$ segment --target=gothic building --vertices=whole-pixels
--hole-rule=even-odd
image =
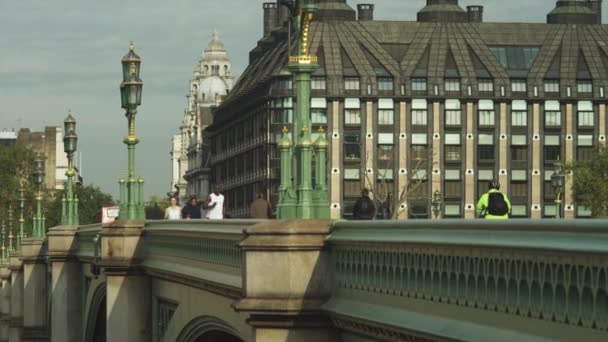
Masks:
[[[332,218],[347,217],[352,213],[352,205],[363,187],[374,187],[378,181],[387,184],[394,198],[411,189],[399,209],[401,218],[430,217],[433,193],[442,196],[441,217],[474,217],[474,205],[492,179],[498,179],[513,202],[513,217],[552,217],[556,214],[555,193],[550,181],[556,162],[588,158],[593,149],[606,143],[606,112],[608,81],[608,26],[601,24],[601,0],[559,0],[544,23],[484,23],[482,6],[461,7],[456,0],[421,0],[416,21],[383,21],[374,19],[374,5],[359,4],[356,11],[344,0],[317,0],[318,10],[310,30],[311,52],[320,59],[312,80],[311,118],[314,127],[324,127],[329,141],[328,171]],[[213,123],[207,130],[211,146],[211,177],[222,185],[230,214],[245,217],[255,191],[266,190],[273,201],[279,182],[279,159],[276,143],[284,126],[291,131],[295,94],[293,79],[287,68],[289,49],[295,46],[288,39],[285,11],[273,3],[264,3],[264,35],[250,54],[250,63],[234,88],[217,110]],[[565,175],[563,217],[585,217],[590,212],[578,204],[571,190],[572,174]]]
[[[179,190],[180,202],[192,194],[204,199],[209,193],[209,150],[206,146],[206,139],[203,132],[212,121],[213,110],[217,107],[230,91],[233,85],[232,66],[227,52],[217,32],[214,32],[212,39],[201,55],[200,59],[194,69],[193,76],[189,83],[189,91],[186,97],[187,102],[180,128],[180,133],[173,136],[171,153],[172,161],[172,180],[171,187],[172,191]]]

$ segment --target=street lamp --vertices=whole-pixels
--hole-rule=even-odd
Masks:
[[[22,241],[25,238],[24,233],[24,217],[25,195],[25,190],[23,186],[23,181],[21,181],[20,186],[18,190],[19,196],[19,208],[20,212],[19,223],[19,233],[17,237],[17,249],[20,250]]]
[[[67,175],[66,190],[62,202],[62,208],[61,225],[78,225],[78,199],[73,190],[75,171],[73,163],[73,157],[77,147],[76,121],[71,111],[69,111],[68,115],[64,122],[64,136],[63,140],[64,144],[64,152],[66,153],[68,161],[68,168],[65,174]]]
[[[126,181],[122,179],[119,181],[120,189],[120,218],[129,220],[145,218],[143,199],[143,178],[135,178],[135,148],[140,139],[135,134],[135,116],[137,112],[137,108],[141,103],[143,81],[139,78],[141,63],[141,59],[134,51],[134,46],[132,41],[128,53],[121,59],[122,66],[123,80],[120,86],[121,100],[121,107],[125,109],[128,122],[128,136],[122,141],[128,146],[128,177]]]
[[[555,203],[556,205],[556,218],[560,218],[561,210],[561,196],[562,188],[564,185],[564,180],[565,176],[563,172],[562,165],[559,160],[554,163],[554,171],[551,177],[551,183],[556,195]]]
[[[435,190],[434,194],[433,192],[432,201],[431,203],[433,214],[436,220],[441,212],[441,207],[442,203],[441,194],[439,190]]]
[[[41,204],[43,197],[42,186],[44,182],[45,173],[44,166],[44,161],[41,155],[38,153],[34,162],[33,179],[35,185],[37,190],[35,197],[36,205],[36,212],[33,219],[33,237],[43,237],[45,233],[45,220],[42,214],[42,209]]]

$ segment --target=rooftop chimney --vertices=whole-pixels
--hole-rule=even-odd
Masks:
[[[373,19],[374,5],[372,4],[358,4],[357,6],[358,16],[358,20],[361,21],[372,21]]]
[[[475,5],[471,6],[467,6],[467,11],[468,21],[472,23],[479,23],[483,22],[483,6]]]
[[[547,16],[547,23],[552,24],[577,24],[581,25],[590,24],[596,24],[600,13],[597,12],[592,9],[592,2],[585,0],[558,0],[555,7]]]
[[[267,3],[263,3],[263,29],[264,37],[270,36],[271,32],[275,30],[277,26],[278,16],[277,4],[275,3],[265,2]]]
[[[468,18],[467,13],[459,5],[457,0],[427,0],[427,5],[417,13],[417,20],[420,22],[467,22]]]
[[[287,22],[288,22],[290,18],[290,14],[289,10],[287,6],[281,5],[281,2],[293,2],[293,0],[277,0],[278,11],[277,22],[277,28],[282,28],[287,26]]]

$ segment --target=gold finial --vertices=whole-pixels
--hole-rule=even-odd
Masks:
[[[321,133],[325,133],[325,132],[322,126],[319,126],[318,131],[316,132],[323,134]]]
[[[283,134],[287,134],[289,131],[287,127],[285,125],[282,130]]]
[[[132,40],[131,39],[129,47],[129,51],[133,51],[134,49],[134,41]]]

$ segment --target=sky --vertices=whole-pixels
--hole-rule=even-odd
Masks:
[[[127,130],[127,121],[120,106],[119,85],[122,78],[120,60],[127,52],[130,39],[135,41],[135,50],[143,59],[141,77],[144,82],[142,105],[138,109],[135,132],[142,139],[137,148],[137,171],[146,181],[146,196],[165,194],[170,189],[171,175],[170,146],[172,134],[177,133],[186,102],[185,97],[193,70],[214,29],[219,32],[231,58],[235,74],[240,75],[247,65],[248,54],[262,34],[262,0],[105,0],[101,1],[83,0],[0,0],[0,130],[27,127],[33,130],[41,130],[46,126],[61,126],[70,108],[78,121],[79,150],[82,154],[82,173],[85,183],[95,185],[116,197],[118,192],[118,179],[126,176],[127,152],[122,140]],[[555,6],[555,0],[461,0],[460,5],[484,5],[484,21],[517,22],[545,22],[547,13]],[[424,6],[426,0],[348,0],[351,6],[361,3],[375,3],[375,20],[415,20],[416,12]],[[604,4],[604,12],[608,13],[608,5]]]

